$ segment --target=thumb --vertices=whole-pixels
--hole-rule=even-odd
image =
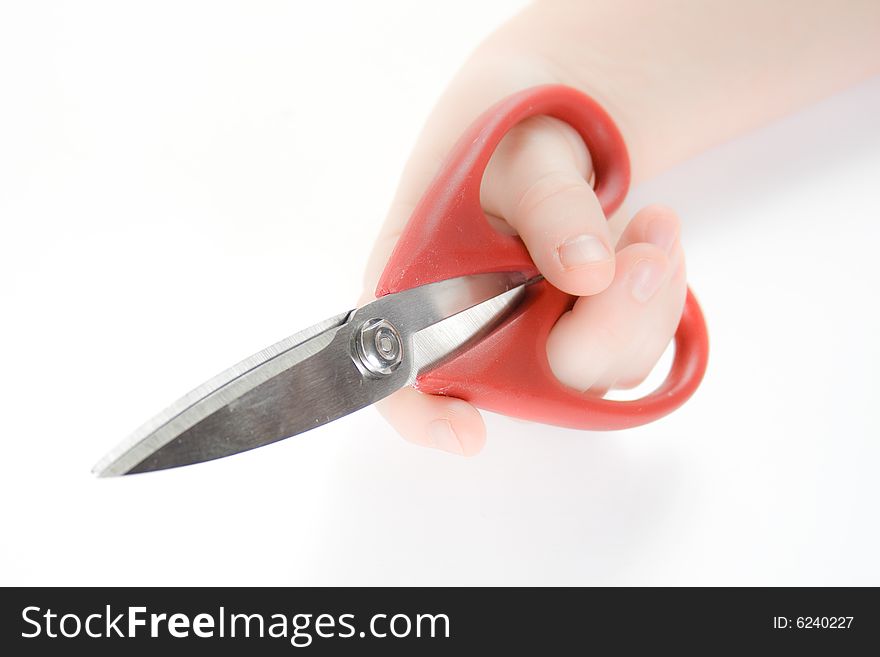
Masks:
[[[481,202],[487,213],[503,218],[520,235],[537,267],[550,283],[567,293],[580,296],[593,295],[605,290],[614,278],[615,262],[611,236],[604,213],[589,182],[592,172],[592,164],[586,146],[575,130],[559,120],[540,115],[520,123],[505,136],[492,158],[484,176],[481,191]]]

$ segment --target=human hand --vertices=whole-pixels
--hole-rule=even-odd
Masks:
[[[636,384],[646,376],[672,337],[680,317],[686,290],[683,253],[678,239],[679,221],[669,210],[653,207],[639,212],[622,231],[612,231],[589,183],[592,173],[589,153],[577,133],[566,124],[548,117],[536,117],[515,127],[502,141],[487,169],[481,189],[481,205],[499,229],[520,234],[540,272],[557,288],[580,297],[572,310],[559,319],[548,340],[548,359],[552,370],[562,382],[574,388],[600,395],[613,386],[626,387]],[[415,442],[462,454],[477,453],[485,440],[485,430],[478,411],[462,400],[425,395],[413,389],[402,390],[379,407],[403,436]],[[396,204],[367,272],[367,291],[365,300],[369,300],[390,248],[408,214]],[[400,194],[414,197],[422,190],[409,189],[405,181]]]
[[[877,73],[880,61],[876,47],[879,3],[856,2],[843,13],[833,0],[816,1],[804,12],[801,3],[752,0],[735,4],[685,0],[673,11],[664,11],[656,4],[597,0],[587,3],[532,3],[486,40],[463,67],[434,110],[406,168],[397,194],[366,269],[363,304],[372,300],[377,281],[410,214],[458,136],[484,110],[511,93],[539,84],[566,84],[592,95],[616,121],[629,148],[634,180],[642,180],[720,142]],[[519,233],[540,271],[557,288],[580,297],[571,312],[561,317],[548,338],[547,353],[551,369],[565,385],[596,395],[639,383],[651,369],[674,333],[686,295],[684,258],[679,240],[680,220],[671,210],[651,206],[629,218],[620,210],[607,222],[588,182],[592,173],[589,155],[579,136],[568,125],[540,116],[516,127],[503,139],[483,179],[481,201],[497,227]],[[477,410],[463,400],[422,394],[408,387],[378,405],[385,417],[407,440],[467,455],[478,453],[485,441],[485,428]],[[816,26],[821,26],[823,39],[815,39]],[[648,20],[631,19],[639,10]]]

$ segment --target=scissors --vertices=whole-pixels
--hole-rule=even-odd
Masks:
[[[568,123],[580,134],[589,150],[595,168],[595,192],[607,217],[622,204],[630,183],[629,157],[619,129],[597,101],[568,86],[546,85],[520,91],[495,104],[470,125],[453,148],[411,216],[378,283],[375,301],[325,320],[263,350],[201,385],[137,430],[96,465],[94,472],[100,476],[142,473],[206,461],[242,452],[308,431],[377,402],[408,384],[428,393],[460,397],[484,409],[532,421],[588,430],[624,429],[653,421],[676,409],[692,395],[702,379],[708,359],[708,339],[704,317],[690,289],[675,336],[675,359],[661,387],[639,400],[613,401],[567,388],[553,376],[546,354],[546,339],[556,321],[576,300],[544,281],[520,239],[493,230],[480,205],[480,182],[493,152],[509,129],[529,116],[548,115]]]

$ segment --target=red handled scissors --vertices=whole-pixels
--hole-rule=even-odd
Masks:
[[[596,194],[607,216],[623,202],[630,180],[629,161],[623,138],[608,114],[592,99],[569,87],[550,85],[526,90],[505,98],[479,117],[458,141],[412,215],[379,282],[376,301],[321,322],[267,348],[203,384],[143,426],[94,467],[99,476],[139,473],[191,464],[234,454],[302,433],[370,405],[409,384],[425,392],[463,398],[484,409],[539,422],[592,430],[622,429],[650,422],[673,411],[691,396],[704,376],[708,355],[708,338],[702,313],[690,290],[676,334],[674,362],[664,383],[651,394],[634,401],[612,401],[576,391],[561,384],[551,372],[546,353],[546,339],[556,321],[575,301],[541,277],[519,237],[499,234],[490,226],[480,204],[480,180],[493,152],[510,127],[531,116],[550,115],[575,127],[588,147],[594,165]]]

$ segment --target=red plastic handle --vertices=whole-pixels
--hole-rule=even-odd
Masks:
[[[495,148],[510,128],[528,117],[547,114],[575,127],[589,149],[595,172],[595,190],[606,216],[618,209],[627,192],[630,179],[629,159],[623,138],[611,118],[593,99],[570,87],[551,85],[526,89],[499,102],[477,119],[460,138],[413,213],[381,277],[376,292],[377,297],[453,277],[497,271],[520,271],[530,277],[539,273],[519,237],[499,234],[489,224],[479,202],[482,175]],[[425,392],[459,397],[485,409],[525,419],[583,429],[621,429],[650,422],[674,410],[692,395],[704,375],[708,356],[708,338],[702,313],[690,289],[675,338],[675,359],[666,381],[650,395],[635,401],[612,401],[570,389],[553,376],[546,354],[547,336],[557,320],[576,300],[543,281],[532,286],[514,314],[486,338],[442,366],[417,378],[416,387]]]

